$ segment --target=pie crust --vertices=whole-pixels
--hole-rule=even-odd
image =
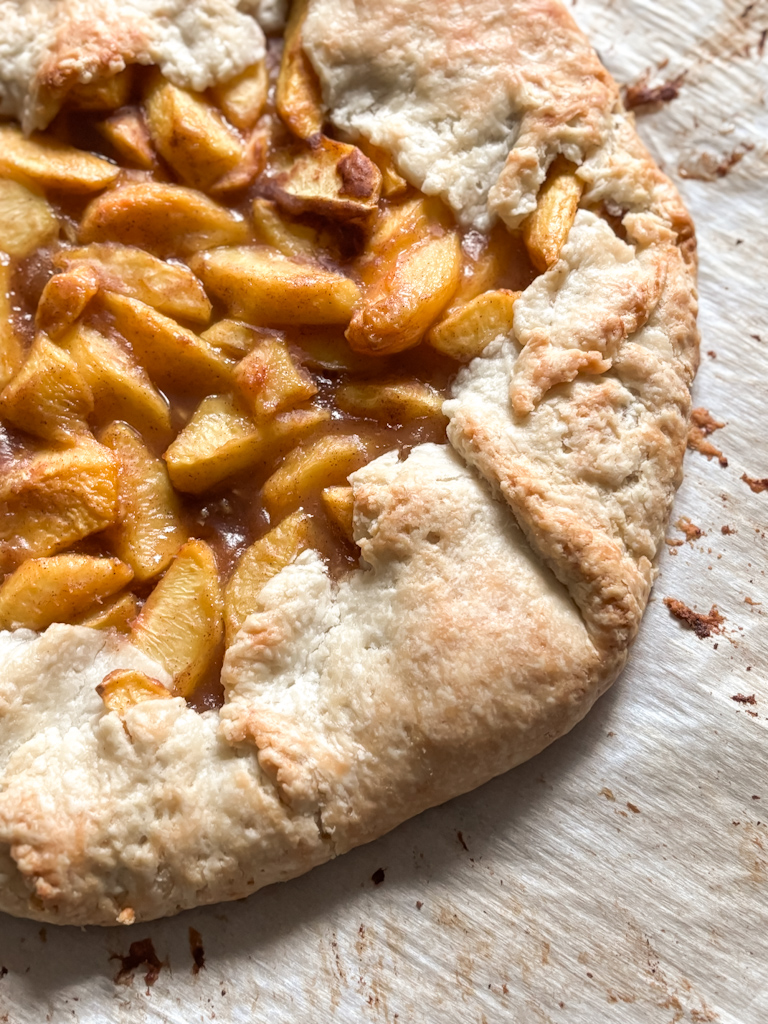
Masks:
[[[363,569],[334,582],[318,554],[307,550],[268,582],[224,660],[225,706],[200,715],[180,698],[145,701],[120,714],[106,710],[95,686],[114,669],[134,668],[170,685],[168,673],[122,637],[70,624],[0,634],[0,873],[0,908],[15,915],[70,925],[132,923],[247,894],[269,883],[293,877],[526,760],[574,726],[617,676],[641,621],[682,464],[697,354],[694,229],[677,193],[646,152],[614,84],[563,6],[555,0],[475,0],[465,4],[367,0],[311,0],[302,43],[320,81],[329,120],[341,134],[385,149],[409,182],[448,201],[463,225],[485,231],[497,218],[516,229],[534,209],[549,166],[559,153],[576,166],[585,190],[560,260],[534,280],[515,305],[513,335],[501,335],[459,373],[446,406],[450,445],[420,444],[403,460],[387,453],[353,474],[355,534]],[[23,5],[0,2],[4,36],[20,42],[0,60],[3,112],[19,118],[27,130],[47,124],[73,84],[133,63],[156,63],[174,83],[200,90],[237,73],[265,51],[258,15],[274,26],[275,5],[216,0],[169,4],[37,0]]]

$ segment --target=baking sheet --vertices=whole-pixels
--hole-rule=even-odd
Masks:
[[[629,668],[582,725],[526,766],[407,824],[383,839],[291,883],[264,891],[245,901],[191,912],[171,920],[117,930],[61,929],[0,917],[0,1022],[287,1022],[583,1022],[756,1024],[768,1019],[768,684],[767,493],[754,493],[740,476],[768,477],[768,179],[765,45],[768,4],[714,0],[578,0],[574,13],[619,81],[678,82],[679,96],[640,118],[641,132],[664,167],[679,183],[697,221],[700,242],[702,359],[694,401],[728,424],[709,438],[725,452],[727,468],[692,451],[672,523],[684,515],[705,532],[699,539],[669,547]],[[672,596],[705,613],[715,604],[725,619],[721,634],[702,639],[670,617],[662,598]],[[118,974],[132,943],[148,939],[160,965],[147,975],[147,964]],[[668,537],[684,541],[685,533],[671,525]]]

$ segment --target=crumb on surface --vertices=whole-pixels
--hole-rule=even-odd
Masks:
[[[708,151],[701,152],[691,159],[679,165],[678,172],[682,178],[710,182],[715,181],[728,175],[732,169],[738,165],[748,153],[754,149],[754,144],[748,141],[742,141],[727,153],[719,153]]]
[[[768,478],[754,478],[743,472],[740,479],[745,482],[754,493],[758,494],[768,490]]]
[[[725,619],[714,604],[708,614],[698,613],[677,599],[666,597],[663,602],[672,615],[693,631],[701,640],[715,634],[720,634]]]
[[[705,531],[700,527],[695,524],[687,517],[683,515],[676,523],[676,528],[683,532],[687,541],[691,543],[696,540],[705,535]]]
[[[121,965],[114,980],[116,984],[129,984],[132,980],[134,971],[141,966],[146,966],[145,980],[148,990],[156,982],[162,968],[165,964],[159,960],[151,938],[147,938],[130,943],[128,955],[113,954],[110,958],[119,960]]]
[[[650,85],[651,71],[649,68],[633,83],[628,84],[625,88],[623,97],[625,106],[628,110],[633,110],[639,107],[657,107],[662,104],[671,102],[678,97],[685,77],[686,72],[684,71],[671,80],[662,82],[655,85]]]
[[[726,426],[725,422],[715,419],[708,410],[702,407],[697,407],[691,410],[691,422],[688,438],[688,447],[704,455],[708,459],[717,458],[721,466],[727,467],[728,461],[720,449],[707,439],[709,435]]]
[[[205,956],[201,933],[191,926],[189,929],[189,943],[190,951],[193,961],[192,973],[196,975],[205,967]]]

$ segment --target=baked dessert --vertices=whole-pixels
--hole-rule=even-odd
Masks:
[[[0,217],[0,440],[0,751],[0,908],[55,923],[130,923],[245,894],[300,873],[527,759],[576,724],[620,671],[640,622],[681,469],[697,353],[694,231],[678,195],[640,143],[614,83],[557,0],[424,4],[414,0],[295,0],[284,28],[277,5],[218,0],[174,4],[2,2]]]

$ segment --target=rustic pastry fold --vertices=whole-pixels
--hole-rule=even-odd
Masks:
[[[446,406],[449,445],[418,444],[403,461],[392,451],[351,474],[354,536],[361,568],[334,580],[317,552],[306,550],[267,581],[223,659],[224,707],[201,714],[172,693],[169,673],[125,637],[72,624],[0,633],[0,908],[13,914],[67,924],[131,923],[250,893],[265,884],[290,878],[530,758],[578,722],[621,670],[643,613],[682,464],[697,350],[694,234],[682,201],[641,145],[613,82],[563,6],[555,0],[423,4],[420,0],[309,0],[302,43],[322,93],[322,114],[342,138],[386,152],[396,176],[450,204],[463,228],[484,231],[499,221],[516,230],[533,211],[554,159],[567,160],[580,208],[554,261],[515,299],[513,330],[503,329],[459,373]],[[17,40],[0,63],[1,109],[29,129],[44,127],[74,85],[135,63],[158,64],[170,81],[200,90],[240,72],[265,51],[257,15],[276,25],[272,5],[218,0],[173,4],[0,2],[3,38]],[[95,686],[115,670],[137,670],[168,689],[119,713],[106,706]]]

